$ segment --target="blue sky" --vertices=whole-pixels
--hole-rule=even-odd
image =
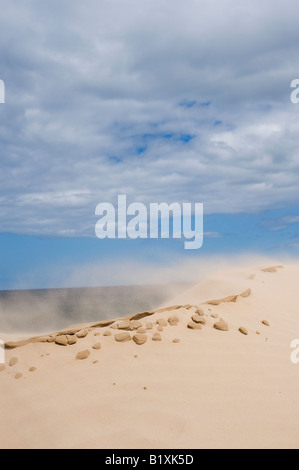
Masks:
[[[176,261],[181,263],[200,262],[212,256],[253,253],[271,257],[297,256],[299,251],[299,212],[298,208],[299,144],[298,120],[299,106],[290,102],[290,82],[299,76],[297,48],[299,33],[296,17],[297,3],[293,0],[269,2],[254,0],[250,2],[190,0],[185,2],[156,0],[87,0],[84,4],[78,0],[14,1],[3,0],[0,22],[0,77],[5,83],[5,104],[0,104],[0,289],[54,287],[144,282],[153,282],[158,278],[166,281],[172,277],[165,267]],[[118,194],[126,194],[130,202],[204,202],[204,245],[200,250],[188,252],[179,240],[99,240],[95,238],[95,207],[101,202],[116,203]],[[151,266],[150,274],[146,275],[144,266]]]

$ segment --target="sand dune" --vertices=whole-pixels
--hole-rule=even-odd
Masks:
[[[0,444],[2,448],[242,448],[299,448],[299,365],[291,362],[291,341],[299,337],[299,293],[298,289],[299,265],[283,266],[262,266],[221,272],[176,297],[170,304],[155,310],[104,321],[69,326],[62,330],[16,341],[9,337],[6,342],[6,364],[0,368],[0,403],[2,412],[0,428]]]

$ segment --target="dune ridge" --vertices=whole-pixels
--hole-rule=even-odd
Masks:
[[[88,329],[90,331],[95,328],[103,328],[112,325],[116,325],[119,320],[128,321],[133,322],[158,313],[171,312],[180,309],[187,309],[185,310],[193,309],[197,310],[201,307],[197,305],[185,304],[187,305],[174,305],[157,309],[150,311],[137,313],[133,315],[126,316],[116,320],[107,320],[82,324],[75,326],[69,326],[64,329],[51,333],[48,335],[40,335],[17,341],[6,341],[4,346],[8,349],[11,349],[23,346],[30,343],[39,342],[51,342],[55,341],[55,338],[59,338],[63,336],[67,336],[77,335],[81,331],[83,327]],[[247,288],[244,292],[219,299],[208,300],[200,305],[208,304],[209,305],[218,305],[224,302],[236,302],[238,297],[248,297],[251,293],[251,289]],[[139,327],[143,325],[140,324]],[[63,345],[67,345],[67,343]]]

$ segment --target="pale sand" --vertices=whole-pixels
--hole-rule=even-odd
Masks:
[[[6,350],[6,369],[0,372],[0,448],[264,448],[299,448],[299,364],[293,364],[290,359],[292,339],[299,338],[299,265],[290,265],[279,268],[261,271],[270,266],[221,272],[173,300],[175,307],[161,310],[148,316],[139,315],[124,324],[124,318],[106,326],[91,324],[80,325],[61,332],[62,342],[75,343],[64,346],[55,343],[55,333],[49,342],[40,342],[37,338],[25,345]],[[214,323],[227,324],[228,332],[215,329]],[[125,341],[115,341],[115,334],[121,334]],[[189,322],[202,328],[187,328]],[[158,333],[162,341],[151,340]]]

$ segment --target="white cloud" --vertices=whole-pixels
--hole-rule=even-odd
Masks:
[[[296,46],[299,36],[295,12],[298,6],[294,0],[268,2],[260,1],[243,2],[190,0],[186,2],[122,0],[103,1],[88,0],[83,4],[77,0],[39,2],[35,0],[17,6],[4,0],[0,22],[1,77],[6,83],[6,104],[0,107],[1,174],[0,178],[1,230],[13,232],[53,234],[94,235],[94,209],[99,202],[115,202],[117,194],[126,193],[132,202],[203,202],[205,213],[255,211],[298,203],[297,183],[299,166],[298,107],[290,102],[290,81],[298,75]]]

